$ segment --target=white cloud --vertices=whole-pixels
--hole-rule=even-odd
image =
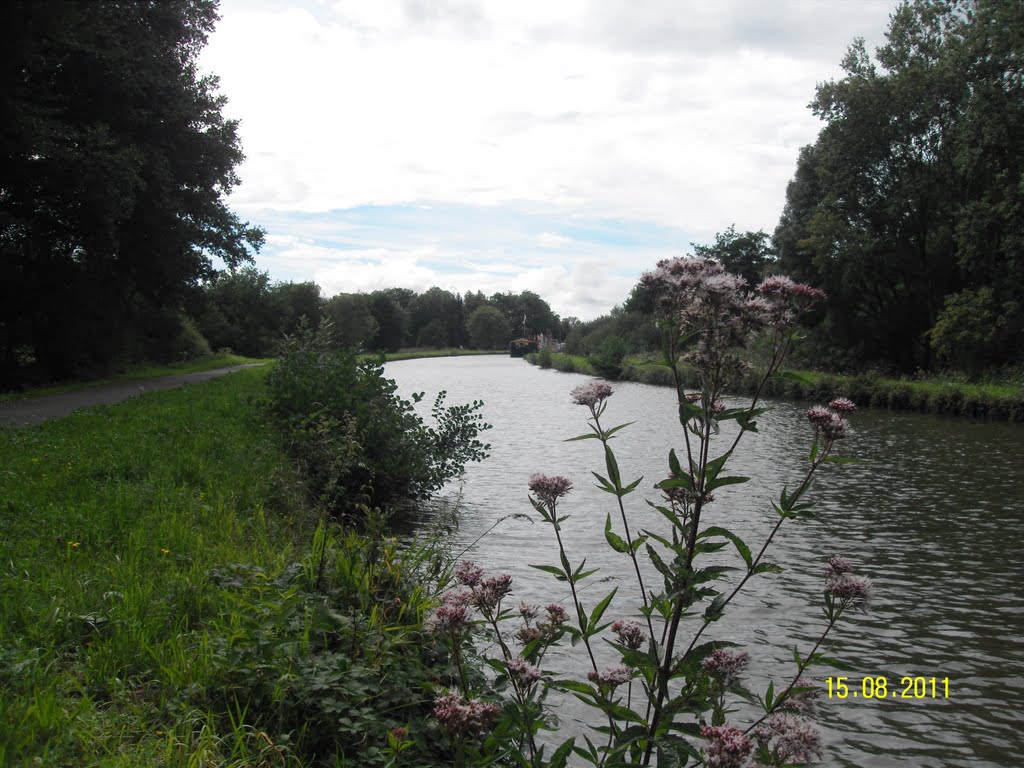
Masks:
[[[838,62],[856,34],[878,45],[896,0],[720,0],[716,2],[597,0],[442,1],[408,0],[221,0],[222,20],[202,58],[204,67],[220,75],[229,116],[238,117],[247,160],[240,169],[243,182],[230,201],[245,216],[262,209],[284,212],[343,210],[363,206],[454,204],[505,209],[530,206],[574,217],[645,222],[685,232],[705,242],[734,222],[740,231],[775,227],[800,146],[814,140],[819,124],[806,108],[816,83],[838,74]],[[560,232],[543,230],[533,234],[533,247],[566,251],[566,274],[528,276],[568,285],[589,253],[568,250]],[[399,251],[423,260],[424,234],[397,241],[391,232],[365,232],[406,268]],[[315,265],[324,279],[338,279],[313,239],[309,246],[289,251],[292,265]],[[463,243],[462,259],[482,262],[511,255],[485,238]],[[371,258],[354,279],[370,283],[402,271],[377,269]],[[611,259],[621,273],[638,255],[624,249]],[[525,247],[510,257],[516,262],[531,257]]]

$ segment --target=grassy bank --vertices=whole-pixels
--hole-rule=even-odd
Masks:
[[[457,348],[444,348],[432,349],[410,348],[384,354],[384,362],[392,362],[404,360],[424,358],[461,356],[508,354],[508,350],[480,350]],[[378,360],[380,355],[368,353],[360,357],[371,360]]]
[[[1024,387],[962,383],[953,381],[894,379],[871,374],[851,376],[810,371],[791,371],[792,376],[774,378],[768,382],[765,392],[768,396],[790,399],[823,402],[839,396],[849,397],[860,406],[1003,420],[1024,424]],[[660,386],[673,386],[671,372],[664,366],[634,358],[626,359],[619,379]],[[593,367],[585,357],[553,352],[550,356],[550,367],[562,371],[597,375]],[[752,377],[739,383],[735,389],[737,394],[752,394],[757,382]],[[684,384],[697,387],[695,372],[683,368]],[[529,362],[540,365],[545,362],[539,354],[528,355]]]
[[[265,369],[251,369],[180,390],[152,393],[120,405],[85,411],[38,427],[0,430],[0,749],[0,766],[277,766],[335,764],[334,755],[361,755],[361,765],[383,765],[389,728],[425,720],[429,707],[421,678],[428,674],[418,629],[428,596],[413,575],[430,559],[421,551],[397,552],[391,540],[322,529],[303,507],[300,488],[276,439],[268,433],[252,400],[262,394]]]
[[[0,402],[22,398],[55,394],[83,390],[102,385],[117,382],[159,377],[168,375],[200,372],[242,364],[268,362],[263,359],[249,358],[228,353],[220,353],[169,365],[144,365],[136,366],[118,374],[100,379],[77,382],[71,382],[57,386],[40,387],[12,392],[0,392]]]

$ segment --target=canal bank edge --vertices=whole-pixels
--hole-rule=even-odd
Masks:
[[[1011,394],[989,392],[980,386],[952,382],[936,383],[884,378],[876,374],[868,373],[852,376],[799,370],[768,380],[762,395],[792,400],[826,401],[841,396],[850,398],[859,406],[885,409],[1024,423],[1024,388]],[[631,362],[627,360],[622,367],[618,380],[660,386],[673,386],[672,374],[665,366],[648,362]],[[561,353],[531,353],[524,358],[531,364],[560,371],[598,375],[586,357]],[[732,394],[744,395],[753,394],[756,383],[752,377],[746,377],[732,388]],[[685,386],[698,386],[693,370],[682,366],[681,372]]]

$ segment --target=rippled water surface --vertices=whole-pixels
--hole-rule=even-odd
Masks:
[[[851,690],[858,690],[863,676],[886,676],[890,693],[902,691],[901,676],[939,678],[939,698],[823,699],[818,716],[827,747],[825,764],[852,768],[900,766],[1020,766],[1024,764],[1024,599],[1021,587],[1021,548],[1024,544],[1024,427],[870,410],[853,414],[854,432],[839,451],[863,463],[827,466],[811,491],[821,517],[815,522],[786,523],[769,556],[786,567],[785,575],[754,578],[706,637],[743,643],[753,658],[748,683],[762,691],[770,678],[784,685],[792,675],[791,647],[809,650],[823,625],[819,604],[825,558],[842,553],[875,581],[875,597],[868,614],[847,614],[836,632],[831,652],[849,663]],[[638,598],[628,557],[614,554],[604,542],[603,525],[615,499],[595,489],[590,470],[603,471],[603,458],[597,441],[562,442],[586,431],[586,409],[571,404],[568,391],[590,377],[538,369],[522,361],[497,356],[403,361],[386,366],[402,392],[449,390],[449,403],[483,399],[492,458],[467,470],[460,488],[462,517],[456,547],[467,547],[503,516],[532,511],[526,499],[528,477],[535,472],[568,475],[577,486],[560,509],[573,514],[563,528],[572,559],[585,558],[621,589],[609,619],[629,611],[630,596]],[[719,490],[704,519],[729,525],[756,551],[774,523],[768,500],[798,482],[810,434],[801,404],[775,402],[760,420],[761,432],[745,436],[729,473],[751,476],[751,483]],[[626,508],[634,529],[660,525],[639,494],[654,499],[652,484],[667,475],[667,449],[683,447],[670,389],[625,383],[617,385],[605,418],[608,424],[635,421],[614,443],[624,481],[646,476]],[[554,582],[527,564],[556,562],[557,554],[549,527],[509,518],[473,546],[469,555],[491,572],[513,573],[516,597],[533,603],[565,599]],[[569,655],[553,661],[582,674],[580,662]],[[567,704],[562,718],[569,722],[586,714]],[[588,598],[591,603],[612,585],[595,583]],[[949,678],[949,699],[941,697],[942,678]],[[827,668],[815,667],[817,679],[824,680]]]

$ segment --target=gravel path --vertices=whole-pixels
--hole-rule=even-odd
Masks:
[[[148,391],[170,389],[201,382],[238,370],[263,364],[254,363],[221,368],[195,373],[178,374],[106,384],[82,390],[60,394],[26,398],[8,402],[0,403],[0,426],[21,426],[38,424],[49,419],[60,418],[80,409],[100,405],[115,404]]]

